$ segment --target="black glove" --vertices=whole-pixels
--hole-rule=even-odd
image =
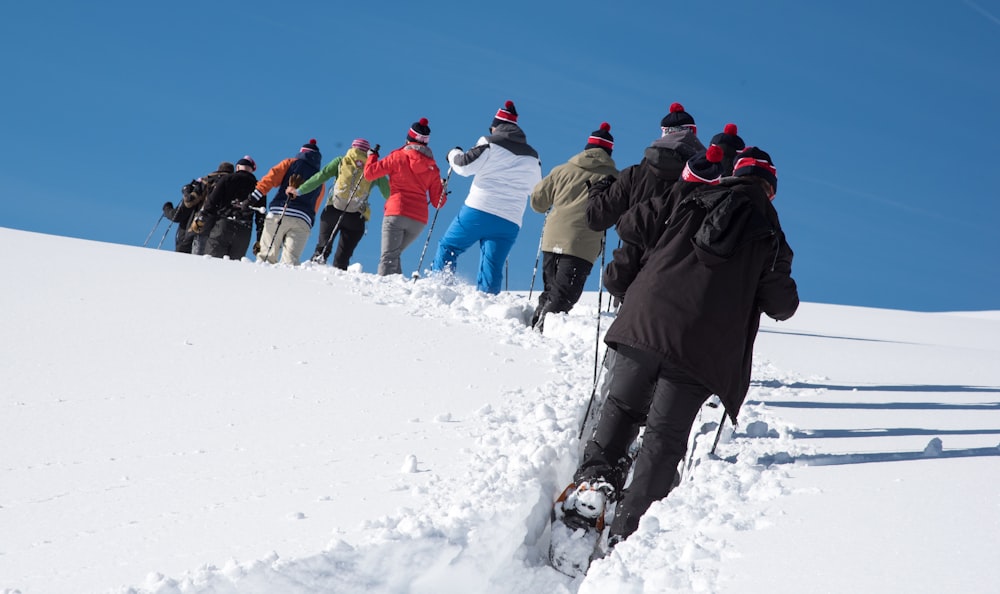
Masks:
[[[164,203],[162,208],[165,216],[171,216],[171,214],[174,209],[174,205],[170,202],[169,201]]]
[[[590,188],[591,191],[602,192],[608,189],[616,180],[615,176],[607,175],[591,185]]]

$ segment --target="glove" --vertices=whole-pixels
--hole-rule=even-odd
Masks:
[[[607,175],[591,185],[589,190],[596,192],[602,192],[608,189],[616,180],[615,176]]]
[[[265,194],[254,188],[250,195],[251,202],[259,206],[262,202],[266,202],[265,198]]]
[[[199,215],[193,220],[190,227],[190,231],[195,234],[200,234],[204,231],[205,223],[204,219]]]
[[[296,189],[304,183],[305,179],[301,175],[296,173],[296,174],[291,175],[288,181],[288,188]]]
[[[441,178],[442,186],[443,190],[436,208],[440,209],[444,206],[447,201],[447,195],[451,192],[447,188],[447,181],[445,178]]]
[[[257,241],[253,244],[252,249],[252,253],[256,256],[259,254],[261,247],[260,243],[261,242]]]
[[[174,210],[174,205],[169,201],[164,203],[162,208],[163,210],[164,216],[169,217],[167,218],[172,218],[172,214]]]
[[[370,148],[367,152],[367,156],[369,157],[374,156],[377,158],[379,157],[378,146],[377,144],[375,148]]]

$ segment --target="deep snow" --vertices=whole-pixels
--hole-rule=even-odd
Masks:
[[[1000,533],[1000,312],[932,314],[805,303],[789,322],[764,321],[757,343],[753,385],[736,430],[724,426],[716,458],[706,456],[722,411],[705,407],[695,467],[669,498],[652,506],[636,534],[573,582],[544,564],[548,507],[576,466],[578,426],[593,388],[597,336],[613,319],[608,312],[598,318],[596,293],[569,314],[548,319],[544,337],[523,326],[531,308],[524,293],[486,296],[466,285],[394,278],[308,265],[293,269],[62,238],[0,228],[0,249],[8,255],[0,304],[3,320],[0,467],[0,589],[4,594],[121,593],[515,592],[544,593],[675,592],[810,593],[821,592],[997,592]]]

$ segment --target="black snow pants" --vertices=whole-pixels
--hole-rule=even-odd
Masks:
[[[337,209],[332,205],[327,205],[321,213],[318,242],[311,260],[317,263],[325,263],[332,250],[332,240],[331,235],[339,220],[340,225],[337,231],[340,237],[333,261],[333,266],[339,269],[346,270],[350,263],[350,259],[365,233],[366,222],[362,214],[358,212],[347,212]]]
[[[617,344],[612,383],[594,435],[585,448],[583,460],[575,475],[576,482],[601,478],[612,484],[621,495],[608,535],[626,537],[637,529],[639,520],[653,502],[666,497],[673,485],[679,463],[684,458],[691,429],[701,407],[712,393],[682,369],[666,360],[663,355]],[[628,450],[643,423],[646,427],[641,446],[635,460],[631,483],[623,489],[630,465]]]
[[[227,256],[233,260],[239,260],[245,256],[250,244],[252,233],[252,223],[228,218],[221,218],[213,225],[206,244],[206,253],[212,257],[221,258]]]
[[[570,311],[579,300],[582,294],[588,277],[594,264],[584,259],[572,255],[549,252],[543,252],[543,290],[538,299],[538,304],[532,318],[532,326],[542,330],[545,313],[564,313]]]

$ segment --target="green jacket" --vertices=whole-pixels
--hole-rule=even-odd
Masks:
[[[587,225],[586,210],[588,199],[588,180],[592,183],[608,175],[617,176],[618,171],[612,157],[601,148],[589,148],[573,156],[564,164],[557,166],[534,187],[530,199],[530,205],[534,211],[541,213],[551,210],[546,217],[542,239],[542,251],[572,255],[593,263],[600,252],[603,233],[590,230]]]
[[[383,198],[389,196],[390,190],[388,177],[383,176],[372,183],[365,179],[363,173],[364,164],[367,159],[366,152],[353,147],[342,156],[338,156],[325,165],[298,188],[300,194],[308,193],[332,178],[336,181],[328,195],[327,204],[347,212],[358,212],[363,211],[373,185],[379,188]],[[356,185],[357,189],[352,198],[351,191]]]

